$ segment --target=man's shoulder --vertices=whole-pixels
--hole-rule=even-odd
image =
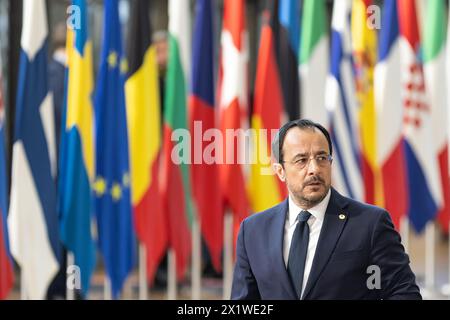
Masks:
[[[360,201],[344,196],[340,194],[336,191],[334,191],[335,197],[337,198],[337,202],[341,204],[343,208],[353,215],[357,215],[361,214],[365,219],[378,220],[381,216],[390,214],[384,208],[364,202]]]
[[[384,208],[371,204],[353,199],[349,199],[349,207],[359,210],[376,214],[381,214],[386,211]]]
[[[263,211],[258,212],[251,215],[244,220],[245,225],[250,225],[263,223],[271,220],[276,216],[280,214],[282,214],[286,212],[288,207],[287,202],[287,200],[284,200],[276,205]]]

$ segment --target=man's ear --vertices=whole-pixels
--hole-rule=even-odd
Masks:
[[[279,179],[283,182],[287,181],[286,180],[285,171],[283,165],[279,163],[273,163],[273,169],[277,175]]]

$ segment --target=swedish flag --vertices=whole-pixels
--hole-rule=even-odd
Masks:
[[[88,292],[90,277],[95,266],[95,246],[91,233],[91,222],[93,213],[92,198],[92,190],[91,186],[94,180],[95,163],[94,159],[94,113],[92,100],[93,86],[92,61],[92,44],[88,36],[87,23],[87,10],[85,0],[74,0],[73,4],[80,8],[80,14],[81,27],[77,29],[69,29],[67,33],[67,45],[68,63],[66,77],[66,97],[63,115],[63,123],[60,156],[59,190],[60,196],[60,222],[61,240],[69,251],[73,253],[76,265],[80,268],[82,292],[85,296]]]
[[[118,296],[125,280],[135,263],[135,239],[131,207],[128,146],[124,87],[127,64],[124,58],[123,52],[117,0],[106,0],[105,6],[103,44],[95,98],[97,140],[96,145],[96,171],[97,176],[95,184],[96,200],[96,209],[99,243],[100,249],[103,255],[106,271],[111,281],[112,292],[114,299]]]

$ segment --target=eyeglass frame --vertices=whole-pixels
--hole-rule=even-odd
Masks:
[[[308,167],[312,158],[313,159],[319,167],[325,167],[325,166],[327,162],[331,164],[333,157],[331,154],[317,154],[319,155],[311,156],[307,157],[307,160],[305,164],[301,166],[298,162],[306,157],[301,157],[295,161],[284,161],[283,159],[282,163],[289,163],[296,167],[299,167],[300,171]],[[319,157],[324,157],[323,162],[321,161],[323,160],[318,160]]]

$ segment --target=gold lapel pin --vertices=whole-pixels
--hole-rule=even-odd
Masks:
[[[339,217],[340,220],[344,220],[346,217],[346,215],[344,214],[340,214]]]

